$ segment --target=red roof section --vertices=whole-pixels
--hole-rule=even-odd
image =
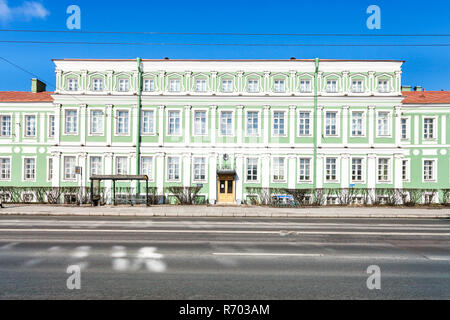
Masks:
[[[409,92],[401,92],[406,97],[403,101],[404,104],[450,104],[450,91],[413,91]]]
[[[53,98],[50,96],[54,93],[52,92],[41,92],[37,93],[18,91],[0,91],[0,102],[53,102]]]

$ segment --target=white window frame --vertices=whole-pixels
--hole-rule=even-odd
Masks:
[[[303,184],[307,183],[308,184],[313,182],[313,178],[314,166],[314,162],[312,157],[306,157],[302,156],[297,159],[298,163],[298,182],[299,184]],[[309,179],[303,180],[301,178],[301,160],[308,160],[309,162]]]
[[[289,129],[289,121],[287,115],[287,110],[279,109],[273,109],[272,111],[271,109],[272,121],[272,136],[275,137],[285,137],[287,136],[287,132]],[[282,134],[276,133],[275,130],[275,113],[283,113],[284,129],[284,133]]]
[[[222,78],[220,83],[221,87],[220,88],[222,93],[233,93],[234,91],[234,80],[229,78]],[[228,88],[228,82],[231,82],[231,89],[229,90],[224,90]],[[227,86],[223,85],[226,83],[224,82],[227,82]]]
[[[166,112],[166,135],[172,137],[179,137],[183,135],[183,111],[180,109],[167,109]],[[178,113],[179,123],[179,128],[178,132],[170,133],[170,119],[171,121],[170,114],[174,112]],[[176,120],[174,123],[174,128],[176,131]]]
[[[332,94],[339,93],[339,79],[326,79],[325,86],[325,92],[329,94]],[[336,85],[334,86],[332,86],[333,81],[334,82],[336,82]],[[329,90],[333,88],[335,88],[335,90]]]
[[[170,78],[168,82],[168,91],[171,93],[178,93],[182,91],[182,83],[181,78]]]
[[[350,181],[355,184],[364,184],[366,180],[366,174],[367,176],[366,169],[366,160],[364,157],[360,156],[355,156],[350,158]],[[361,160],[361,180],[354,180],[353,177],[353,160],[357,160],[355,159]]]
[[[428,142],[437,140],[439,130],[438,119],[436,116],[423,116],[422,119],[423,124],[422,129],[423,130],[422,137],[423,141],[427,141]],[[432,119],[433,133],[432,137],[426,137],[425,128],[425,121],[428,119]]]
[[[300,93],[306,94],[307,93],[311,93],[312,91],[312,83],[311,79],[300,79],[299,82],[299,87]],[[309,84],[309,88],[309,89],[310,90],[304,90],[306,86],[306,89],[308,88],[306,85],[307,81]],[[304,86],[303,84],[304,82]]]
[[[93,78],[92,79],[92,83],[91,88],[93,92],[103,92],[104,90],[104,80],[103,78],[95,77]],[[100,83],[100,89],[96,88],[96,82],[99,81]]]
[[[288,164],[287,157],[281,156],[275,156],[271,158],[271,182],[274,183],[286,183],[287,181],[287,168]],[[278,159],[283,159],[283,178],[285,179],[280,180],[276,180],[274,179],[275,171],[275,160]]]
[[[434,158],[423,158],[422,161],[422,182],[425,183],[437,183],[438,181],[438,159]],[[425,179],[425,162],[428,162],[426,161],[431,161],[433,164],[432,172],[433,176],[432,179]]]
[[[129,109],[116,109],[115,112],[115,135],[118,136],[130,136],[130,132],[131,118],[130,120],[131,110]],[[119,130],[119,122],[120,116],[118,115],[122,112],[127,112],[128,116],[126,131],[125,133],[120,133]]]
[[[77,136],[79,132],[79,112],[77,109],[69,108],[68,108],[63,110],[64,112],[64,135],[71,136]],[[75,129],[73,132],[69,132],[68,129],[68,113],[71,112],[75,112],[75,118],[74,123]]]
[[[350,129],[350,136],[353,137],[358,138],[362,138],[366,137],[366,113],[364,110],[360,110],[354,109],[356,110],[351,110]],[[361,122],[361,130],[362,134],[360,135],[354,135],[353,132],[353,121],[354,117],[353,114],[356,113],[362,113]]]
[[[1,156],[0,159],[0,181],[7,182],[11,182],[12,176],[12,171],[13,173],[12,166],[12,157],[10,156]],[[2,178],[2,161],[4,160],[8,160],[9,162],[9,178]]]
[[[141,135],[146,136],[155,136],[156,134],[156,109],[154,108],[144,108],[140,111],[142,112],[141,119]],[[153,121],[153,126],[152,130],[149,131],[151,132],[145,132],[144,129],[145,118],[144,115],[146,112],[153,112],[153,114],[151,118],[152,123]]]
[[[48,115],[48,138],[50,139],[54,139],[56,135],[56,115],[52,114]],[[53,119],[53,125],[52,122],[52,117]],[[52,135],[52,131],[53,129],[53,133]]]
[[[89,111],[89,135],[92,136],[104,136],[105,126],[105,111],[102,109],[96,109],[87,110]],[[101,125],[102,123],[101,130],[98,132],[93,132],[93,119],[94,121],[93,113],[96,112],[101,112],[102,114]]]
[[[143,92],[155,92],[156,90],[155,82],[156,84],[156,82],[154,78],[144,78],[143,83]],[[150,84],[148,88],[147,86],[147,83],[153,83],[151,86]]]
[[[4,138],[8,138],[12,137],[13,125],[13,118],[12,114],[7,114],[8,113],[4,114],[0,114],[0,137]],[[3,118],[5,117],[9,117],[9,135],[3,135]]]
[[[261,169],[260,162],[261,162],[259,157],[257,156],[249,156],[245,158],[245,183],[248,184],[259,184],[260,182],[260,167]],[[257,170],[257,175],[256,173],[257,179],[255,180],[248,180],[248,168],[249,170],[248,163],[249,159],[256,160]]]
[[[47,182],[52,182],[55,172],[54,170],[55,168],[54,164],[53,157],[47,157],[46,168],[46,178]]]
[[[75,77],[71,76],[67,78],[67,83],[66,90],[70,92],[75,92],[79,91],[79,81],[78,77]],[[75,88],[73,88],[73,86],[71,84],[72,80],[74,84],[75,82]]]
[[[182,164],[181,157],[179,156],[168,156],[166,159],[166,182],[173,183],[177,183],[181,182],[182,168]],[[174,159],[178,159],[178,179],[170,179],[170,166],[169,160],[173,158]]]
[[[208,79],[204,78],[196,78],[195,81],[195,92],[198,93],[206,93],[208,90]],[[202,90],[199,90],[199,83],[200,85],[200,89]]]
[[[386,110],[378,110],[376,113],[376,137],[379,138],[391,138],[392,136],[392,111]],[[387,129],[388,133],[386,135],[380,133],[379,122],[381,119],[380,114],[383,113],[387,113]]]
[[[116,175],[128,175],[130,171],[130,162],[128,156],[118,155],[114,157],[114,171]],[[125,159],[125,173],[119,173],[119,159]]]
[[[63,181],[72,182],[78,181],[77,180],[76,170],[77,162],[77,157],[73,155],[66,155],[62,157],[62,175]],[[75,159],[73,170],[74,176],[73,178],[67,178],[66,175],[66,159],[69,159],[67,158],[71,158]]]
[[[259,93],[260,91],[260,80],[255,78],[249,78],[251,79],[247,79],[247,89],[248,93]],[[249,84],[256,82],[256,89],[255,89],[253,83],[252,85],[252,86]]]
[[[100,155],[90,155],[89,158],[89,175],[92,176],[93,174],[92,170],[93,168],[93,164],[92,160],[95,158],[99,158],[100,159],[101,171],[100,173],[96,173],[96,175],[102,175],[104,172],[104,160],[102,156]]]
[[[206,183],[208,180],[208,158],[203,156],[194,156],[192,159],[192,178],[193,182],[197,182]],[[198,160],[199,159],[203,159],[204,161],[204,174],[205,178],[203,179],[196,179],[196,160]]]
[[[209,128],[209,110],[207,109],[195,108],[191,111],[193,111],[193,133],[192,133],[194,137],[203,137],[208,136]],[[198,112],[204,112],[205,114],[206,121],[205,124],[205,133],[203,134],[198,134],[196,131],[197,127],[196,126],[196,113]]]
[[[382,79],[378,79],[377,89],[378,93],[390,93],[390,80]],[[383,88],[380,84],[382,83],[380,82],[386,82],[386,90],[380,90]]]
[[[324,112],[325,116],[324,129],[324,136],[327,137],[340,137],[340,111],[336,110],[327,110],[325,111]],[[336,122],[336,126],[335,124],[336,130],[336,134],[327,134],[327,115],[330,113],[335,113],[336,115],[336,119],[335,117]]]
[[[405,182],[410,182],[411,180],[411,160],[409,159],[402,159],[402,181]],[[406,178],[403,177],[403,170],[404,162],[406,162]]]
[[[381,156],[376,158],[376,179],[377,183],[384,184],[391,184],[393,180],[393,158],[388,156]],[[388,161],[388,179],[386,180],[380,180],[379,177],[379,161],[382,159],[387,159]]]
[[[129,78],[119,78],[117,81],[117,91],[120,92],[130,92],[131,88],[131,82]],[[126,86],[122,86],[123,83],[127,85]]]
[[[352,79],[351,86],[352,84],[352,93],[360,94],[365,92],[365,83],[364,79]],[[361,85],[359,88],[359,83],[361,83]],[[355,88],[355,84],[356,82],[356,86]],[[358,90],[355,90],[356,89]]]
[[[324,160],[324,179],[326,183],[339,183],[340,181],[340,158],[337,156],[326,156]],[[327,179],[327,159],[334,159],[337,161],[335,162],[336,168],[336,179]]]
[[[30,139],[37,138],[38,134],[38,115],[36,114],[28,113],[23,115],[23,137],[26,139]],[[30,117],[34,117],[35,120],[34,125],[34,135],[27,135],[27,118]]]
[[[145,175],[146,174],[143,169],[144,161],[144,159],[151,159],[151,166],[150,171],[151,169],[151,175],[147,175],[149,179],[149,182],[153,182],[154,181],[155,169],[155,157],[151,155],[142,155],[141,158],[141,163],[140,161],[141,169],[140,167],[141,174]]]
[[[260,110],[252,109],[248,109],[246,110],[245,111],[245,131],[246,137],[259,137],[261,134],[261,112]],[[257,115],[256,117],[257,121],[257,125],[256,132],[254,133],[250,133],[249,130],[249,113],[256,113]]]
[[[285,78],[275,78],[273,81],[273,92],[276,93],[286,93],[286,82],[287,82]],[[281,84],[277,85],[277,83],[278,82]],[[280,86],[282,87],[279,87]]]
[[[400,130],[401,140],[406,141],[410,140],[411,138],[411,117],[401,117],[400,124]],[[406,119],[406,138],[403,138],[403,127],[402,120]]]
[[[219,132],[219,137],[234,137],[235,135],[235,111],[230,109],[231,110],[226,109],[228,110],[220,110],[219,115],[219,122],[218,126]],[[231,113],[231,134],[223,134],[222,131],[222,117],[223,113]]]
[[[25,182],[36,182],[37,176],[37,157],[35,156],[23,156],[22,159],[22,181]],[[34,178],[32,179],[26,179],[26,175],[25,162],[27,159],[33,159],[34,161]]]
[[[297,137],[311,137],[313,136],[314,128],[314,122],[312,118],[313,118],[313,111],[311,110],[304,110],[300,109],[297,114]],[[309,115],[309,133],[307,134],[300,134],[300,129],[301,121],[300,115],[303,113],[308,113]]]

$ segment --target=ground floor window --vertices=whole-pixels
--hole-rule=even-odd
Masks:
[[[205,181],[206,179],[206,158],[194,158],[194,180],[197,181]]]
[[[180,159],[177,157],[168,157],[168,161],[167,172],[168,181],[179,181],[180,179]]]
[[[35,161],[37,161],[33,158],[25,158],[24,161],[24,180],[29,181],[35,180],[36,176],[36,166]]]
[[[76,166],[76,157],[72,156],[66,156],[68,157],[64,157],[64,179],[67,180],[75,180],[76,178],[75,168]]]
[[[152,178],[153,164],[153,157],[142,157],[141,166],[141,174],[143,175],[147,175],[149,178],[150,179]]]
[[[126,157],[117,157],[116,160],[116,174],[119,175],[127,175],[128,173],[128,158]]]
[[[378,181],[381,182],[387,182],[391,179],[389,179],[390,173],[389,175],[390,169],[390,159],[388,158],[382,158],[378,159]]]
[[[246,168],[247,175],[246,177],[248,182],[257,182],[258,180],[258,159],[256,158],[248,158],[247,161],[247,170]]]
[[[306,181],[310,181],[311,176],[310,172],[311,164],[311,160],[309,159],[303,159],[303,158],[299,160],[299,180],[302,182]]]
[[[424,181],[434,181],[435,179],[435,160],[425,160],[423,166],[423,177]]]
[[[8,158],[0,158],[0,179],[3,180],[10,180],[11,176],[11,160]]]

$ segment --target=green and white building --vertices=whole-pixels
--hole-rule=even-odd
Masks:
[[[342,60],[104,60],[86,60],[66,59],[56,61],[56,89],[54,93],[43,92],[42,83],[34,79],[32,93],[0,92],[0,186],[37,186],[42,187],[89,186],[91,175],[147,175],[159,195],[169,196],[167,186],[201,186],[200,194],[210,203],[243,203],[252,195],[247,191],[254,187],[299,189],[344,188],[415,188],[450,189],[450,95],[446,92],[402,91],[402,61]],[[136,187],[136,182],[124,182],[118,185]],[[75,167],[82,167],[82,175],[76,174]],[[104,186],[110,190],[111,182],[106,181]]]

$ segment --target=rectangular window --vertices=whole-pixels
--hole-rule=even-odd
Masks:
[[[300,92],[303,93],[310,93],[311,91],[311,81],[309,80],[301,80],[300,83]]]
[[[227,80],[222,80],[222,92],[226,93],[230,93],[233,92],[233,81],[231,80],[225,79]]]
[[[9,115],[4,115],[0,117],[0,122],[1,128],[0,133],[2,137],[10,137],[11,135],[11,127],[12,129],[11,120],[11,116]]]
[[[73,78],[69,79],[68,80],[68,86],[67,84],[68,91],[77,91],[78,89],[78,80]]]
[[[352,112],[352,136],[363,136],[363,112]]]
[[[194,134],[198,136],[205,136],[207,133],[207,112],[205,111],[195,111],[194,116]]]
[[[168,157],[168,164],[167,168],[168,172],[167,173],[168,181],[179,181],[180,177],[180,161],[178,157]]]
[[[169,111],[168,114],[168,135],[180,135],[181,133],[181,115],[180,111]]]
[[[424,139],[434,139],[435,137],[435,119],[433,118],[424,118],[424,131],[423,135]]]
[[[337,112],[326,112],[326,135],[329,136],[337,136]]]
[[[147,175],[150,180],[152,179],[153,175],[153,157],[142,157],[141,160],[141,174],[143,175]]]
[[[230,111],[223,111],[221,112],[220,125],[220,131],[222,136],[232,136],[233,134],[233,125],[232,112]]]
[[[145,110],[143,111],[142,112],[142,134],[146,135],[153,134],[155,133],[154,126],[154,111],[152,110]]]
[[[0,158],[0,180],[10,180],[11,178],[11,160],[8,158]]]
[[[279,111],[275,111],[273,114],[273,134],[276,136],[284,136],[285,134],[285,112]]]
[[[143,90],[146,92],[153,92],[155,91],[154,80],[152,79],[145,79],[144,82],[144,86]]]
[[[300,112],[299,115],[299,135],[302,136],[309,136],[310,134],[310,112]]]
[[[64,180],[76,180],[76,173],[75,168],[76,170],[76,157],[72,156],[66,156],[68,157],[64,157]]]
[[[378,136],[389,136],[390,134],[389,116],[389,112],[379,112],[378,115]]]
[[[122,92],[128,92],[130,88],[129,87],[129,80],[127,79],[120,79],[119,82],[119,91]]]
[[[410,180],[410,176],[409,172],[410,172],[409,164],[409,160],[403,160],[402,163],[402,180],[404,181],[408,181]]]
[[[326,158],[326,169],[325,167],[326,179],[328,181],[337,181],[337,158]]]
[[[181,90],[181,81],[178,79],[171,79],[169,82],[169,91],[172,92],[180,92]]]
[[[207,90],[207,83],[205,79],[197,79],[196,82],[196,92],[206,92]]]
[[[47,173],[47,179],[48,181],[52,181],[53,177],[53,158],[48,158]]]
[[[91,130],[91,134],[103,134],[104,128],[104,114],[102,110],[91,110],[90,112],[91,124],[90,122],[91,127],[90,132]]]
[[[258,135],[258,120],[259,114],[258,112],[250,111],[248,112],[247,113],[247,135],[252,136],[254,136]]]
[[[28,115],[26,116],[25,117],[25,137],[35,137],[36,135],[36,116],[34,115]]]
[[[389,91],[389,82],[386,80],[380,80],[378,83],[378,91],[381,93],[388,93]]]
[[[424,160],[423,165],[423,180],[429,182],[435,181],[436,177],[435,176],[435,160]]]
[[[54,115],[50,115],[49,118],[49,137],[51,138],[55,137],[55,117]]]
[[[407,118],[402,118],[401,121],[401,135],[403,140],[405,140],[409,139],[409,119]]]
[[[279,80],[274,80],[274,92],[278,93],[282,93],[285,92],[285,80],[281,80],[277,79]]]
[[[29,181],[34,181],[36,177],[36,166],[35,159],[33,158],[25,158],[24,161],[24,180]]]
[[[361,80],[355,80],[354,82],[353,80],[352,87],[352,92],[355,93],[362,93],[363,91],[363,81]]]
[[[93,78],[93,82],[92,87],[93,85],[93,91],[94,91],[98,92],[103,91],[103,80],[98,78],[94,79]]]
[[[311,159],[307,158],[303,158],[299,159],[299,179],[301,182],[310,181],[311,179]]]
[[[285,180],[285,159],[283,158],[274,158],[273,161],[273,181],[276,182],[284,182]]]
[[[194,181],[205,181],[206,179],[206,158],[194,158]]]
[[[390,159],[388,158],[382,158],[378,159],[378,181],[381,182],[389,182],[390,180]]]
[[[103,173],[103,169],[102,158],[97,156],[90,158],[90,174],[91,176],[98,175],[102,175]]]
[[[78,124],[78,112],[75,110],[66,110],[65,113],[65,134],[77,134],[78,130],[77,126]]]
[[[359,158],[353,158],[352,161],[352,181],[355,182],[362,182],[363,180],[363,159]]]
[[[116,160],[116,174],[119,175],[127,175],[128,173],[128,158],[126,157],[117,157]]]
[[[258,159],[256,158],[248,158],[247,161],[246,171],[247,173],[247,181],[250,182],[257,182],[258,180]]]
[[[116,128],[117,126],[117,134],[121,135],[125,135],[129,134],[129,111],[127,111],[121,110],[123,111],[117,111]]]
[[[258,93],[259,91],[259,81],[257,80],[251,79],[253,80],[248,80],[248,92],[251,93]]]
[[[326,88],[326,92],[329,93],[337,93],[338,91],[337,84],[337,80],[328,80],[327,83]]]

